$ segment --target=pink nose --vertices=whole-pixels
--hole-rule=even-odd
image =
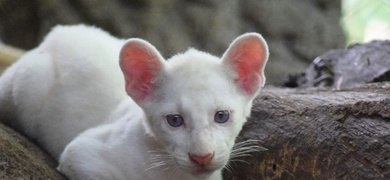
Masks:
[[[212,161],[213,155],[212,153],[208,153],[210,154],[202,155],[198,155],[196,154],[190,155],[191,162],[192,161],[199,165],[205,165],[209,163],[210,163],[211,159]]]

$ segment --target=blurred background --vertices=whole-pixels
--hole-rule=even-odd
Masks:
[[[340,49],[353,42],[364,42],[373,40],[390,38],[390,0],[247,0],[88,0],[0,0],[0,39],[3,43],[27,50],[37,46],[52,27],[58,24],[76,24],[83,23],[99,27],[120,38],[140,37],[152,43],[166,58],[192,47],[209,52],[220,57],[233,39],[243,33],[255,31],[262,34],[270,45],[270,59],[266,70],[267,84],[280,85],[286,78],[290,74],[302,72],[313,59],[331,49]]]

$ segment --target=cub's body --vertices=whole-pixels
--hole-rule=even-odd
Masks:
[[[236,39],[221,58],[192,49],[182,54],[176,55],[166,61],[152,45],[142,39],[119,40],[96,28],[80,25],[78,26],[58,26],[48,35],[39,47],[30,51],[4,73],[0,79],[0,113],[5,115],[0,120],[21,131],[44,147],[51,155],[59,161],[59,170],[70,179],[81,180],[114,179],[118,180],[135,179],[205,179],[212,180],[221,179],[221,169],[228,163],[235,139],[249,115],[253,99],[265,83],[264,67],[268,58],[268,48],[261,36],[254,33],[245,34]]]
[[[4,72],[0,80],[0,106],[5,115],[0,117],[2,121],[22,131],[29,137],[38,141],[57,160],[67,144],[81,132],[86,129],[103,123],[123,99],[128,98],[124,90],[124,79],[118,64],[119,52],[124,41],[117,39],[98,29],[84,26],[64,27],[59,26],[53,29],[40,46],[29,52]]]

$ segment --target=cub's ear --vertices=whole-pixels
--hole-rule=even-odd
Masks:
[[[163,70],[165,66],[165,61],[156,48],[149,43],[143,40],[134,38],[136,39],[129,39],[123,46],[120,53],[120,66],[125,78],[125,88],[127,93],[134,101],[138,103],[143,101],[154,91],[157,86],[156,80]]]
[[[233,41],[222,57],[223,62],[222,63],[227,66],[228,69],[234,73],[235,83],[246,93],[251,96],[256,94],[265,83],[264,69],[269,56],[268,47],[265,41],[261,35],[256,33],[247,33],[240,36]]]

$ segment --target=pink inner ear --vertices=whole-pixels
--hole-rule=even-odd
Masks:
[[[238,74],[238,78],[236,80],[241,87],[249,94],[254,94],[257,90],[259,88],[259,84],[263,81],[262,76],[263,75],[262,68],[265,62],[265,54],[263,45],[257,40],[252,39],[247,41],[242,45],[240,47],[239,45],[235,51],[237,54],[235,64],[236,70]]]
[[[137,101],[141,101],[145,99],[149,95],[153,89],[153,81],[155,77],[160,66],[159,62],[157,59],[157,57],[150,52],[144,47],[136,45],[131,44],[126,47],[122,50],[121,57],[121,66],[125,76],[126,90],[131,97]]]

